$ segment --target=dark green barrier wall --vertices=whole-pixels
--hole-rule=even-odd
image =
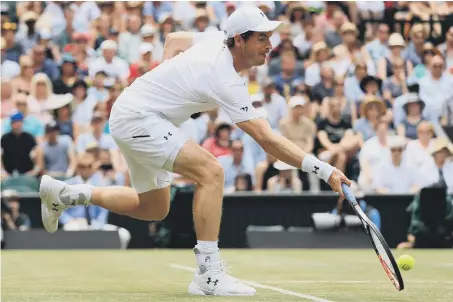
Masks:
[[[238,248],[246,247],[245,230],[248,225],[283,225],[284,227],[297,226],[305,227],[310,226],[311,213],[331,211],[336,205],[337,197],[333,195],[254,195],[225,195],[220,240],[220,247]],[[409,223],[409,216],[405,210],[412,200],[413,196],[400,195],[398,196],[366,196],[365,200],[380,211],[382,219],[382,233],[391,247],[395,247],[399,242],[404,241]],[[179,248],[191,248],[195,243],[195,236],[193,231],[192,214],[192,192],[178,192],[173,200],[170,214],[163,223],[165,230],[170,228],[171,232],[168,236],[168,247]],[[131,248],[144,248],[156,246],[156,243],[150,235],[150,223],[114,214],[110,214],[109,222],[126,228],[132,233]],[[38,198],[21,198],[21,210],[29,214],[34,228],[41,228],[40,203]]]

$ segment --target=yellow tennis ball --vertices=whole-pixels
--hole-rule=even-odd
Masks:
[[[409,255],[402,255],[398,258],[397,263],[399,267],[400,268],[405,271],[411,270],[414,267],[415,261],[413,257]]]

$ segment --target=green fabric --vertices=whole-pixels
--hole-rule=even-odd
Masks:
[[[417,194],[413,202],[408,206],[407,210],[411,212],[411,223],[409,229],[409,233],[415,236],[420,233],[425,233],[429,232],[429,231],[425,224],[421,219],[420,210],[419,205],[420,207],[420,196],[421,195]],[[443,226],[439,225],[439,227],[434,231],[438,234],[445,234],[450,231],[453,224],[453,207],[452,203],[453,199],[453,195],[448,195],[446,199],[446,213],[445,220],[449,223],[447,228]],[[446,229],[450,227],[450,230]]]

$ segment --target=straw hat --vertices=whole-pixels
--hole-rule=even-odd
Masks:
[[[394,33],[390,35],[388,42],[389,47],[405,47],[406,45],[404,40],[400,33]]]
[[[429,151],[430,154],[433,155],[438,152],[444,149],[446,149],[451,153],[449,154],[453,155],[453,144],[446,138],[438,138],[434,140],[434,142],[430,148]]]
[[[351,31],[357,34],[358,32],[357,28],[355,24],[350,22],[347,22],[343,24],[340,29],[340,33],[342,34],[346,32]]]
[[[295,10],[302,10],[304,13],[307,12],[307,8],[300,2],[289,2],[289,6],[287,10],[287,17],[289,20],[291,16]]]
[[[377,97],[373,95],[366,95],[360,105],[360,113],[363,118],[364,116],[365,118],[367,109],[372,105],[375,104],[378,106],[378,110],[379,110],[381,114],[385,114],[386,110],[386,107],[383,101]]]
[[[319,41],[321,42],[318,42],[313,45],[312,52],[315,53],[316,53],[323,50],[329,50],[328,46],[327,45],[324,41]]]
[[[297,169],[296,168],[288,164],[281,161],[278,161],[273,164],[274,168],[280,171],[293,170]]]

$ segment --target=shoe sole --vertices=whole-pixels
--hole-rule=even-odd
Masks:
[[[50,224],[50,221],[49,221],[52,216],[48,211],[49,207],[49,205],[53,202],[52,198],[51,189],[51,185],[48,185],[44,186],[44,183],[51,181],[51,177],[44,175],[41,179],[39,194],[41,201],[41,210],[42,222],[45,228],[49,233],[53,233],[57,230],[58,226],[58,221],[56,226],[56,228],[54,224]]]
[[[251,296],[255,295],[256,292],[252,293],[247,293],[243,294],[237,293],[230,293],[220,294],[212,292],[207,292],[202,289],[192,282],[189,286],[188,290],[189,294],[193,295],[202,296]]]

